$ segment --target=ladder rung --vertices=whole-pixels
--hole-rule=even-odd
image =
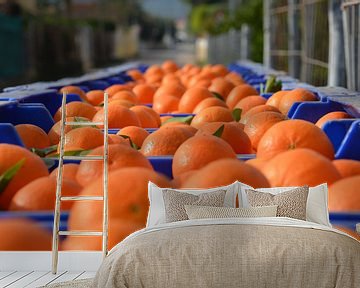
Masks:
[[[104,125],[104,123],[102,122],[75,122],[69,121],[71,122],[65,122],[65,125],[83,126],[93,126]]]
[[[68,235],[75,236],[102,236],[103,234],[103,232],[97,231],[59,231],[58,234],[66,236],[64,235],[70,236]]]
[[[102,196],[62,196],[61,199],[62,201],[66,201],[81,200],[88,200],[99,201],[103,201],[104,199],[104,197]]]
[[[65,160],[104,160],[104,156],[68,156],[64,155],[63,158]]]

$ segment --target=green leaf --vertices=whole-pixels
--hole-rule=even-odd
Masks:
[[[281,90],[282,88],[282,81],[280,80],[277,81],[276,78],[276,76],[270,75],[266,82],[265,89],[263,92],[264,93],[268,93],[273,92],[273,93]]]
[[[186,124],[190,124],[192,120],[195,117],[193,116],[187,116],[183,117],[173,117],[169,119],[166,120],[162,125],[166,124],[167,123],[174,122],[178,122]]]
[[[122,134],[118,135],[124,138],[124,139],[128,139],[130,143],[130,146],[135,149],[138,150],[141,148],[135,144],[128,135],[120,135]]]
[[[211,92],[215,98],[217,98],[221,100],[222,101],[224,101],[224,99],[219,93],[212,91]]]
[[[73,150],[71,151],[66,151],[64,152],[64,156],[85,156],[91,152],[93,150]],[[59,158],[60,154],[58,153],[57,154],[51,155],[52,156],[48,158]]]
[[[74,116],[74,122],[91,122],[90,120],[84,117],[80,117],[76,116],[75,118]],[[81,128],[85,126],[77,125],[71,125],[71,128],[74,129]],[[92,125],[90,126],[87,127],[97,128],[99,128],[95,125]]]
[[[47,157],[45,156],[56,151],[58,146],[59,145],[53,145],[42,149],[34,148],[30,148],[30,151],[35,154],[39,156],[40,157]]]
[[[220,126],[212,135],[217,137],[221,138],[222,135],[225,127],[224,124]]]
[[[239,108],[235,108],[232,112],[232,114],[234,121],[239,122],[241,118],[242,111],[243,110]]]
[[[0,194],[4,191],[7,186],[12,179],[17,173],[23,165],[27,159],[23,158],[4,172],[0,177]]]

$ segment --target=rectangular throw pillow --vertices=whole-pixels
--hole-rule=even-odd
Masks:
[[[245,190],[249,204],[254,207],[255,206],[262,206],[277,205],[277,217],[286,217],[293,218],[301,220],[306,220],[306,207],[309,189],[309,186],[304,186],[275,195],[269,193],[259,192],[255,190],[247,189]]]
[[[205,193],[198,195],[194,195],[187,193],[180,192],[173,190],[163,190],[163,196],[165,208],[165,218],[167,223],[172,222],[187,220],[189,219],[185,209],[185,205],[215,206],[219,207],[223,207],[226,192],[225,190],[221,190]]]
[[[308,221],[316,223],[330,227],[333,227],[330,223],[329,217],[328,206],[328,190],[327,185],[328,184],[324,183],[317,186],[309,187],[309,192],[307,201],[306,214],[306,221]],[[249,207],[245,190],[248,189],[252,189],[261,192],[270,193],[276,195],[298,187],[283,187],[263,188],[259,188],[255,189],[250,186],[240,182],[237,182],[238,186],[237,188],[239,193],[238,195],[239,199],[239,207]]]
[[[189,205],[185,205],[186,213],[189,219],[194,219],[217,218],[240,218],[263,217],[276,217],[277,211],[277,205],[260,207],[242,208],[219,207],[199,206]]]
[[[149,181],[148,186],[148,194],[150,205],[147,221],[146,227],[152,227],[161,224],[166,223],[165,218],[165,209],[163,197],[163,191],[170,188],[160,188],[155,184]],[[198,195],[209,192],[221,190],[225,190],[226,192],[223,206],[228,207],[236,207],[236,202],[237,190],[238,186],[236,182],[230,184],[230,185],[212,188],[204,189],[171,189],[173,190],[194,195]]]

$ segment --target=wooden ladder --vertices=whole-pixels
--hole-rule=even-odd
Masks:
[[[106,257],[108,250],[108,94],[104,92],[104,118],[103,122],[66,122],[66,101],[67,95],[65,91],[62,96],[60,133],[59,154],[59,158],[57,178],[56,200],[55,204],[53,232],[52,251],[52,273],[56,275],[58,266],[59,240],[59,236],[65,235],[70,236],[102,236],[102,249],[103,257]],[[100,161],[104,161],[103,170],[103,196],[62,196],[62,186],[63,164],[63,160],[77,160],[88,161],[86,160]],[[103,219],[102,232],[98,231],[60,231],[59,226],[60,222],[61,204],[62,201],[85,201],[103,201]],[[66,125],[86,126],[103,125],[104,129],[104,151],[103,156],[67,156],[64,151],[65,135],[65,127]]]

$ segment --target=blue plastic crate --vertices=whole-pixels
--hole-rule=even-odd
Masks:
[[[3,102],[0,101],[0,126],[3,126],[3,124],[11,124],[15,125],[20,124],[32,124],[40,127],[46,132],[48,132],[54,124],[54,120],[46,107],[42,104],[29,104],[19,103],[15,101]],[[2,142],[3,137],[7,137],[4,133],[0,133],[0,142]]]

